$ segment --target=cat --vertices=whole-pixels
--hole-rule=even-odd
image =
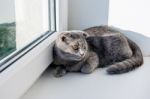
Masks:
[[[85,38],[86,38],[87,34],[85,32],[81,31],[67,31],[65,32],[64,32],[56,39],[53,50],[53,56],[54,60],[51,66],[55,67],[54,76],[59,77],[63,76],[64,75],[69,71],[70,72],[76,72],[80,71],[86,73],[91,73],[97,67],[99,62],[98,57],[96,53],[89,50],[87,42]],[[90,66],[91,64],[91,68],[89,68],[89,71],[86,67]],[[92,58],[95,58],[95,62],[91,62],[93,61]],[[83,66],[84,64],[84,68]]]
[[[15,22],[11,22],[13,23],[4,23],[0,24],[0,61],[2,59],[11,53],[16,50],[16,26]]]
[[[143,63],[143,58],[142,53],[140,49],[137,44],[125,36],[119,31],[111,27],[107,26],[95,26],[97,27],[92,27],[84,30],[82,31],[69,31],[61,33],[61,34],[56,40],[53,50],[53,56],[54,60],[51,66],[55,67],[54,74],[55,77],[59,77],[63,76],[68,72],[80,72],[88,74],[93,72],[96,68],[101,67],[108,67],[108,69],[106,70],[108,74],[118,74],[125,73],[134,69],[142,65]]]

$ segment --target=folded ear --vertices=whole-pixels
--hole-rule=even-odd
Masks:
[[[90,35],[86,32],[83,32],[82,34],[84,38],[86,38]]]
[[[62,36],[61,39],[61,41],[65,42],[66,40],[66,36]]]
[[[62,42],[66,43],[67,45],[69,41],[69,39],[71,36],[71,34],[69,33],[63,33],[65,34],[61,35],[61,37],[60,37]]]

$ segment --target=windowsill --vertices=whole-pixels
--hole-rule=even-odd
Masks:
[[[47,69],[47,70],[37,81],[28,91],[21,99],[101,99],[120,99],[120,97],[123,99],[149,99],[150,95],[149,94],[150,90],[149,86],[150,78],[149,79],[150,71],[150,57],[144,57],[145,62],[142,67],[139,68],[134,71],[125,74],[113,76],[107,75],[105,73],[105,69],[99,69],[97,70],[93,73],[89,75],[85,75],[78,73],[70,73],[65,76],[61,78],[56,78],[51,75],[50,70],[51,69]]]
[[[0,97],[1,97],[4,99],[19,99],[26,91],[26,90],[30,88],[30,87],[38,78],[48,66],[52,60],[52,49],[53,43],[56,38],[59,34],[57,31],[56,33],[54,33],[46,39],[33,49],[26,54],[24,56],[14,63],[0,74],[0,93],[1,93]]]

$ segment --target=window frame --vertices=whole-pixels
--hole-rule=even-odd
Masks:
[[[27,45],[20,49],[15,51],[9,55],[4,58],[5,59],[0,60],[0,73],[7,69],[9,67],[15,62],[19,60],[19,59],[25,55],[35,47],[39,45],[40,43],[46,39],[51,35],[56,32],[56,0],[48,0],[48,9],[49,7],[48,11],[49,19],[48,18],[49,24],[49,30],[45,33],[44,33],[34,40]],[[52,31],[52,29],[51,27],[53,23],[53,26],[54,24],[53,28],[54,27]],[[51,8],[51,5],[53,5],[53,8]],[[54,20],[52,24],[51,22],[53,21],[52,20]],[[53,18],[51,16],[52,14]]]
[[[53,60],[52,55],[52,50],[54,42],[57,37],[60,33],[59,31],[66,31],[68,27],[68,21],[67,23],[68,17],[68,0],[56,0],[56,32],[53,33],[27,53],[25,55],[9,66],[10,67],[4,70],[4,71],[0,73],[0,97],[3,97],[3,99],[20,99],[25,93],[40,76],[45,70],[52,61]]]

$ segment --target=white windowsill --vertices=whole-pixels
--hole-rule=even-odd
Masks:
[[[37,81],[28,91],[21,99],[150,99],[150,93],[149,95],[150,89],[150,85],[149,87],[150,79],[149,77],[150,73],[150,57],[144,57],[144,62],[143,66],[131,72],[119,75],[107,75],[105,71],[105,69],[98,69],[94,72],[91,74],[70,73],[64,76],[65,77],[57,78],[53,77],[50,71],[50,69],[47,69],[47,70]]]
[[[2,99],[19,99],[21,96],[33,83],[41,74],[48,66],[52,60],[52,49],[53,43],[55,39],[59,33],[57,32],[55,33],[54,33],[43,42],[39,44],[39,45],[34,48],[34,50],[29,51],[28,54],[25,55],[20,59],[5,70],[0,74],[0,97],[2,97]]]

